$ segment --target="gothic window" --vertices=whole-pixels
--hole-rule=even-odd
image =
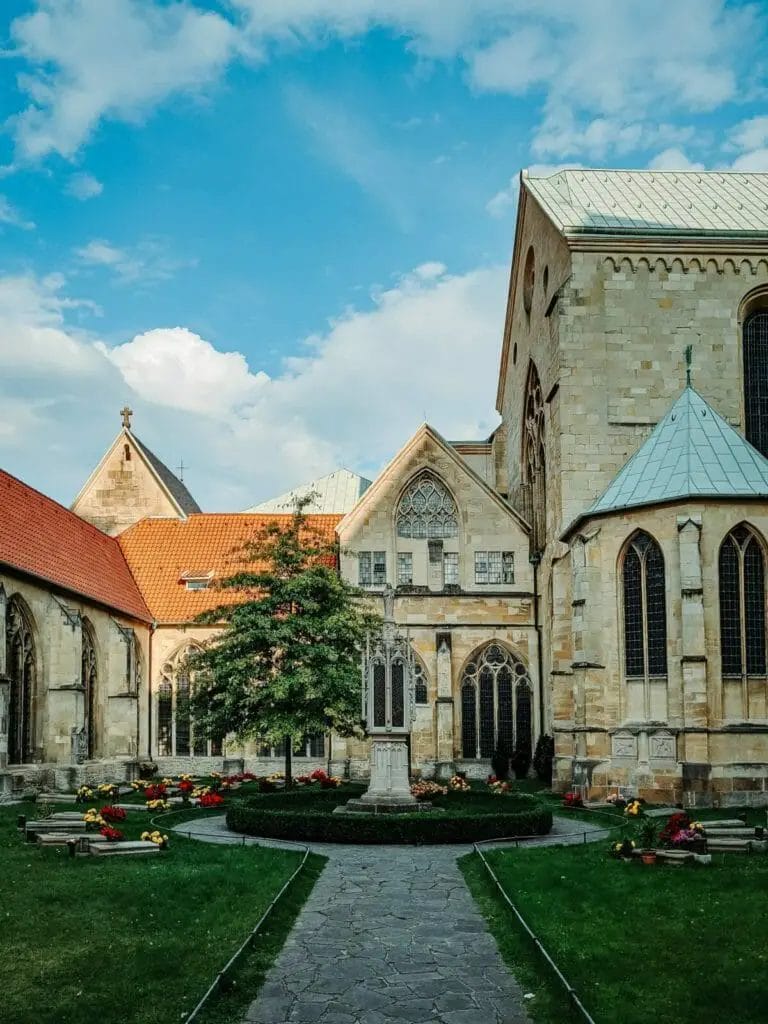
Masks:
[[[650,717],[650,699],[649,682],[652,677],[665,678],[667,673],[667,649],[664,563],[660,547],[652,537],[640,530],[631,538],[624,555],[622,567],[624,635],[624,662],[626,679],[643,683],[642,707],[644,718]]]
[[[157,701],[158,756],[189,756],[191,752],[196,756],[220,756],[222,752],[222,738],[210,739],[194,727],[191,714],[191,701],[194,691],[195,679],[189,668],[189,656],[199,648],[189,645],[180,649],[162,668]]]
[[[27,763],[32,761],[35,755],[36,711],[36,654],[31,615],[22,599],[15,595],[8,602],[6,610],[6,668],[10,681],[10,699],[8,729],[8,759],[11,764]]]
[[[423,666],[420,661],[416,660],[414,664],[414,696],[416,704],[428,704],[428,690],[426,677]]]
[[[524,402],[522,442],[522,478],[526,515],[533,529],[532,541],[533,551],[537,553],[542,551],[546,543],[546,477],[545,454],[545,417],[544,404],[540,381],[535,364],[530,362]]]
[[[82,625],[81,675],[80,683],[83,689],[84,709],[84,723],[86,743],[86,755],[90,760],[96,756],[96,701],[98,678],[96,653],[93,630],[89,621],[83,618]]]
[[[400,501],[396,516],[397,535],[401,537],[418,539],[431,538],[441,539],[456,537],[458,533],[458,516],[456,504],[444,486],[430,472],[422,472],[407,488]]]
[[[750,676],[766,676],[766,634],[765,569],[763,549],[755,534],[746,526],[740,524],[726,537],[720,548],[719,561],[720,635],[723,676],[742,680],[745,685]]]
[[[462,733],[462,756],[466,759],[491,759],[495,750],[503,750],[509,754],[522,745],[530,748],[532,743],[531,688],[529,676],[523,663],[499,644],[491,643],[479,652],[465,667],[461,687]]]
[[[764,455],[768,457],[768,311],[755,311],[745,319],[743,330],[743,365],[745,408],[745,434],[748,441]]]

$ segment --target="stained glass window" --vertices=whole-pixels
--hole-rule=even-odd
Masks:
[[[188,664],[190,656],[197,648],[191,644],[179,650],[170,660],[163,665],[157,700],[158,738],[158,755],[166,756],[220,756],[223,748],[222,737],[209,739],[201,730],[195,728],[192,718],[191,704],[195,683]]]
[[[524,488],[525,511],[533,530],[532,545],[535,552],[543,551],[546,541],[546,469],[545,446],[545,407],[540,380],[535,364],[530,361],[523,406],[522,443],[522,473]]]
[[[163,756],[171,756],[173,752],[172,737],[173,709],[173,689],[171,681],[166,678],[161,681],[158,688],[158,755]]]
[[[491,643],[465,666],[461,690],[462,724],[462,757],[467,758],[490,758],[496,749],[504,749],[511,754],[517,745],[524,744],[530,748],[532,743],[531,692],[530,680],[525,665],[504,647],[497,643]]]
[[[425,472],[419,475],[409,486],[401,499],[396,516],[397,532],[400,537],[409,538],[435,538],[439,539],[456,537],[458,533],[458,516],[455,502],[446,489],[431,473]]]
[[[87,758],[93,758],[96,754],[96,696],[98,675],[95,646],[91,624],[85,618],[82,623],[81,676],[81,685],[83,689],[85,717],[85,727]]]
[[[417,660],[414,665],[414,695],[416,704],[428,704],[428,689],[424,671],[422,664]]]
[[[373,696],[374,718],[374,726],[379,727],[385,726],[386,722],[386,672],[385,665],[381,662],[374,663],[373,674]]]
[[[392,726],[402,728],[404,723],[404,703],[405,699],[404,688],[404,666],[402,661],[395,660],[391,666],[392,689],[391,693],[392,705]]]
[[[6,671],[10,678],[10,699],[8,725],[8,759],[11,764],[27,763],[34,759],[36,698],[36,652],[31,615],[21,597],[15,596],[8,601],[6,609]]]
[[[762,546],[754,533],[742,524],[733,530],[724,540],[720,550],[719,561],[720,640],[723,675],[729,677],[761,676],[766,674],[766,629],[764,556]]]

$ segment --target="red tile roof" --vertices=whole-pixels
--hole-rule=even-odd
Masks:
[[[0,469],[0,564],[38,578],[54,586],[76,594],[136,619],[151,622],[151,615],[132,576],[118,542],[56,502]]]
[[[193,621],[199,614],[223,604],[241,599],[238,594],[216,589],[188,590],[181,575],[205,577],[211,572],[214,579],[226,578],[240,569],[255,569],[258,565],[244,556],[243,549],[269,523],[290,522],[290,514],[202,513],[189,516],[186,520],[146,518],[124,531],[118,539],[147,605],[158,622],[177,623]],[[306,515],[307,527],[316,536],[327,542],[335,542],[335,528],[343,515]]]

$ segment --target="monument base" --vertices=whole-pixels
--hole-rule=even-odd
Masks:
[[[405,734],[397,735],[388,734],[372,735],[369,788],[363,796],[349,801],[344,808],[337,808],[338,813],[348,810],[352,813],[410,813],[425,809],[425,805],[418,802],[412,794],[410,788],[407,738]]]

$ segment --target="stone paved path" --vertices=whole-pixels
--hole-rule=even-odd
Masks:
[[[522,991],[502,960],[495,943],[464,882],[455,860],[471,847],[362,847],[315,844],[310,848],[330,858],[254,1003],[249,1007],[245,1020],[250,1024],[512,1024],[529,1024]],[[193,823],[197,838],[230,843],[235,834],[227,835],[223,817]],[[555,833],[591,828],[587,823],[556,820]]]

